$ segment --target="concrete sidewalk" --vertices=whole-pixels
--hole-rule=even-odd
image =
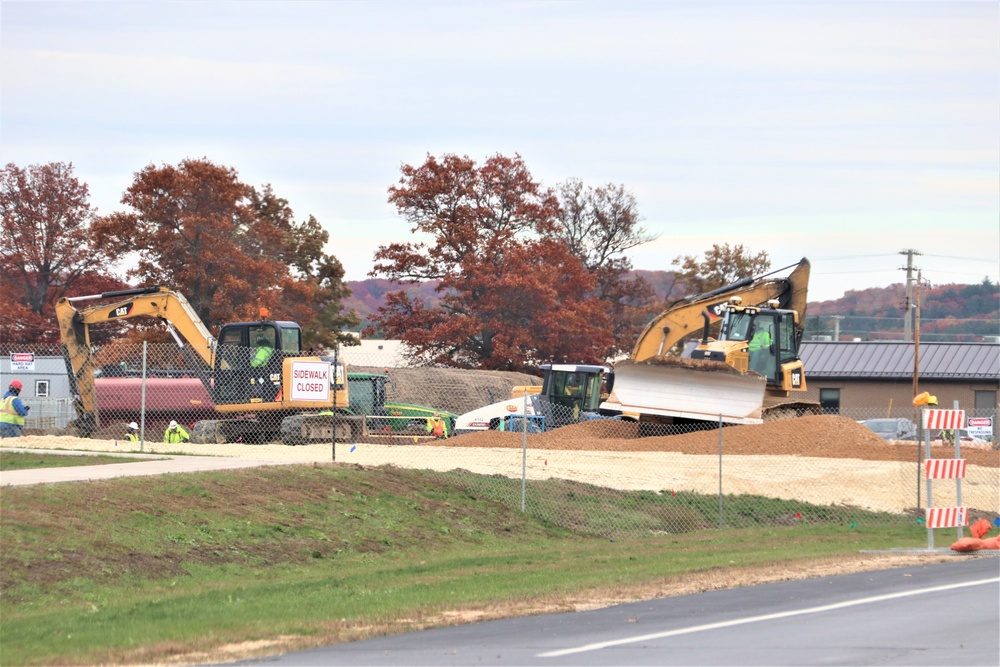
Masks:
[[[0,486],[18,486],[73,481],[86,481],[128,476],[143,476],[215,470],[224,470],[276,465],[301,465],[301,461],[276,460],[202,456],[183,456],[158,454],[124,453],[120,454],[105,452],[5,448],[3,451],[50,455],[95,456],[117,456],[124,458],[145,459],[141,461],[100,465],[85,465],[69,467],[43,468],[7,471],[0,473]]]

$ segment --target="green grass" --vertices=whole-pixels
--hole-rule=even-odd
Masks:
[[[7,452],[0,450],[0,471],[18,470],[44,468],[87,466],[135,462],[150,459],[142,459],[127,457],[100,455],[75,455],[41,454],[18,452]]]
[[[0,588],[3,616],[0,632],[0,662],[4,665],[111,664],[151,662],[228,643],[285,636],[288,647],[333,642],[414,628],[447,610],[495,610],[500,615],[577,596],[640,590],[679,575],[752,567],[780,567],[790,562],[853,555],[862,550],[922,545],[927,533],[911,520],[874,515],[859,521],[857,509],[841,517],[835,510],[761,498],[740,498],[740,528],[717,530],[718,500],[689,494],[622,492],[556,480],[531,483],[525,496],[532,513],[520,513],[520,485],[505,479],[454,472],[447,475],[388,467],[371,469],[330,464],[321,466],[293,466],[6,488],[0,498]],[[638,520],[646,529],[622,536],[622,529]]]

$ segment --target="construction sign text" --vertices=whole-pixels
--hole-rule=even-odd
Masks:
[[[324,401],[329,401],[331,382],[331,371],[330,364],[326,362],[293,362],[290,395],[291,400]]]

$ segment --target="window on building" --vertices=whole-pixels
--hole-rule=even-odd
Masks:
[[[995,412],[997,408],[997,392],[990,390],[976,390],[974,399],[975,403],[975,416],[982,417],[990,417],[995,416]]]
[[[49,380],[35,380],[35,397],[49,397]]]
[[[819,393],[819,398],[821,407],[824,413],[829,414],[839,414],[840,406],[840,393],[842,391],[838,388],[820,388]]]

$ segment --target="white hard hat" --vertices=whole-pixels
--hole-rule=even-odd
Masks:
[[[132,422],[129,424],[129,428],[134,429],[138,429],[139,427],[137,423],[136,422]]]
[[[175,420],[171,420],[168,427],[172,429],[177,427],[179,425],[178,424]]]

